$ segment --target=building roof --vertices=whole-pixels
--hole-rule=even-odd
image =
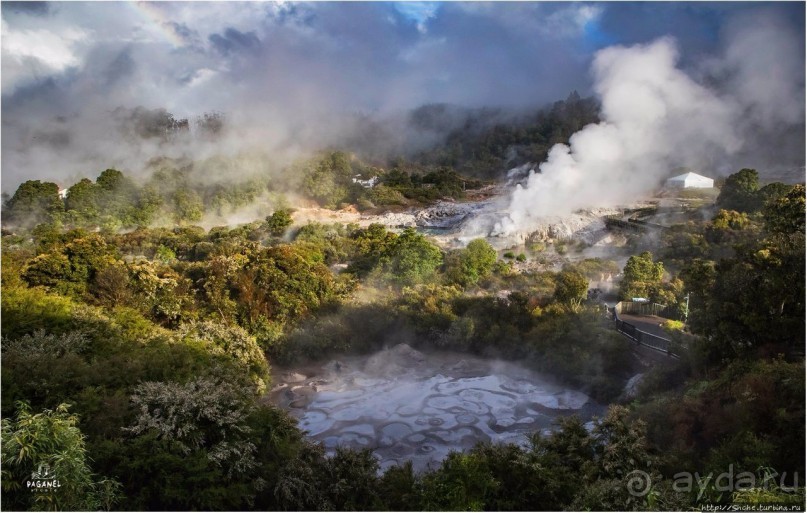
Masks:
[[[668,179],[668,181],[685,181],[688,179],[708,180],[712,180],[711,178],[691,172],[689,172],[684,174],[673,177]]]

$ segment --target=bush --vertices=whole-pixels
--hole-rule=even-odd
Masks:
[[[272,236],[281,237],[292,223],[291,212],[287,209],[279,209],[266,218],[266,226]]]
[[[364,211],[369,210],[375,208],[375,204],[369,199],[364,197],[362,197],[357,200],[357,207],[359,211]]]
[[[456,283],[463,286],[474,285],[481,279],[489,276],[497,259],[497,253],[490,244],[483,239],[477,239],[470,242],[467,247],[462,250],[449,254],[446,259],[446,268],[445,272],[450,282]]]
[[[400,191],[388,186],[379,184],[369,190],[368,197],[369,201],[377,205],[406,205],[406,199]]]

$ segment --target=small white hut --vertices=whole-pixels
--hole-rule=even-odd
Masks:
[[[691,172],[687,173],[670,178],[666,181],[666,187],[671,188],[714,188],[714,180],[710,178]]]

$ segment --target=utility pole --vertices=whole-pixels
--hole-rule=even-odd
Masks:
[[[684,324],[686,325],[688,318],[688,307],[689,303],[690,293],[686,293],[688,294],[685,297],[686,301],[685,308],[685,315]]]

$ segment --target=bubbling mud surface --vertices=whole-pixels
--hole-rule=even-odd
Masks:
[[[404,343],[367,357],[348,357],[304,369],[276,372],[274,387],[270,397],[274,403],[288,410],[312,439],[322,442],[329,452],[340,446],[372,449],[381,462],[382,469],[411,460],[416,471],[439,463],[452,450],[466,450],[483,441],[525,443],[528,433],[551,430],[554,418],[563,415],[578,414],[584,421],[604,410],[585,394],[555,384],[546,377],[512,363],[479,359],[465,354],[447,353],[420,353]]]

